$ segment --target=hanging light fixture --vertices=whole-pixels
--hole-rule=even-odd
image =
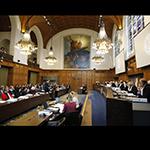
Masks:
[[[100,28],[97,39],[94,41],[93,45],[93,49],[96,49],[96,54],[98,55],[102,54],[103,55],[109,52],[109,51],[112,47],[112,43],[110,39],[108,37],[105,30],[105,25],[103,21],[102,17],[100,14],[99,22],[99,26]]]
[[[93,57],[92,56],[92,61],[96,64],[100,64],[104,61],[104,57],[100,56],[101,55],[97,55]]]
[[[48,65],[54,65],[57,61],[57,60],[54,56],[54,54],[52,46],[52,38],[51,40],[51,45],[50,49],[49,54],[46,58],[45,56],[45,61],[47,64]]]
[[[37,48],[35,44],[31,41],[31,39],[29,31],[29,24],[28,26],[29,22],[29,18],[26,23],[26,31],[24,32],[22,32],[22,36],[21,40],[17,42],[15,47],[19,49],[20,49],[20,53],[24,55],[31,55],[33,51],[34,52],[36,49],[37,51]]]

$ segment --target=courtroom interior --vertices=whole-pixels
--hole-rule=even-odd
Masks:
[[[96,15],[1,15],[0,18],[0,126],[40,126],[44,127],[91,126],[150,126],[150,32],[150,15],[102,15],[98,14]]]

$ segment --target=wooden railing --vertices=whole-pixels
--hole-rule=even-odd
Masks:
[[[91,116],[92,118],[91,111],[92,111],[91,108],[91,103],[89,99],[89,97],[87,94],[82,108],[81,113],[82,119],[81,126],[92,126],[92,119]]]
[[[3,58],[3,60],[5,60],[13,62],[13,56],[11,55],[6,53],[0,52],[0,58],[4,57]]]

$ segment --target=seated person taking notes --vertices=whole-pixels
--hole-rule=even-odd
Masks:
[[[79,103],[78,98],[75,92],[73,91],[71,91],[68,96],[69,98],[64,104],[64,112],[66,113],[75,112],[79,111],[76,109],[79,107]]]

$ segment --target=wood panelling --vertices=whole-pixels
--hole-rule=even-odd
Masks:
[[[56,76],[56,74],[59,78],[59,83],[62,84],[70,84],[72,89],[72,90],[77,91],[82,84],[87,84],[88,89],[92,89],[93,88],[93,84],[97,81],[103,82],[105,81],[109,81],[114,79],[114,71],[112,70],[106,71],[108,70],[103,71],[91,70],[60,70],[54,71],[46,70],[42,70],[42,73],[41,71],[40,75],[42,79],[42,76]]]
[[[141,74],[143,74],[143,76],[146,80],[150,80],[150,66],[145,67],[141,68],[136,68],[136,62],[135,57],[130,58],[127,62],[126,62],[128,70],[127,68],[127,72],[123,73],[119,75],[118,74],[119,80],[124,80],[125,81],[130,80],[128,79],[132,76],[137,76],[137,77]]]
[[[150,66],[146,67],[142,69],[144,74],[144,78],[147,80],[150,80]]]
[[[127,74],[125,73],[121,74],[120,74],[118,79],[120,80],[127,81],[129,80],[127,79],[129,79]]]
[[[136,62],[135,57],[133,57],[127,61],[127,69],[128,67],[127,74],[130,75],[134,75],[139,74],[143,72],[142,68],[136,68]]]
[[[119,75],[115,75],[115,73],[114,69],[110,70],[44,70],[37,68],[32,68],[26,65],[24,65],[12,62],[4,61],[2,64],[0,61],[0,65],[10,67],[9,76],[9,84],[14,84],[12,85],[21,84],[27,84],[28,80],[28,72],[30,71],[37,72],[38,74],[38,82],[41,82],[43,77],[58,77],[59,84],[70,84],[73,90],[77,91],[82,84],[87,84],[88,89],[92,89],[93,88],[93,84],[97,81],[103,82],[106,81],[114,80],[117,76],[119,80],[123,80],[127,81],[128,80],[130,76],[135,75],[141,73],[143,73],[145,79],[150,80],[150,66],[139,69],[136,69],[135,66],[135,61],[132,60],[130,64],[132,67],[132,62],[134,67],[132,73],[128,71],[125,73]],[[134,59],[136,58],[131,58]]]
[[[8,74],[8,82],[7,82],[9,86],[13,84],[13,68],[11,67],[9,67]]]
[[[0,65],[6,66],[10,68],[9,71],[8,80],[8,84],[11,85],[11,84],[14,85],[21,84],[19,85],[27,84],[28,80],[28,70],[38,72],[40,72],[40,69],[37,69],[29,67],[26,65],[24,65],[12,62],[6,61],[5,60],[2,64],[0,61]],[[40,82],[40,78],[38,76],[38,82]]]

